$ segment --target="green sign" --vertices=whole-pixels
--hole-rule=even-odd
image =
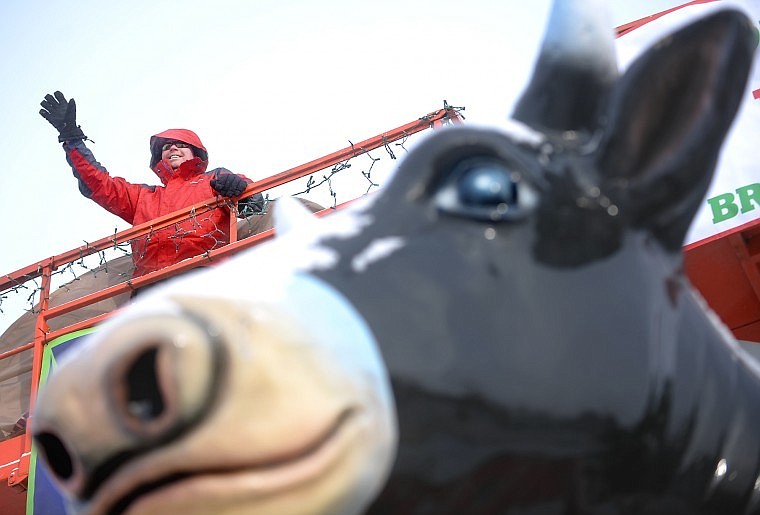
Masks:
[[[754,183],[736,189],[735,193],[725,193],[706,199],[712,211],[714,224],[728,220],[738,215],[739,213],[744,214],[757,208],[760,207],[760,183]]]

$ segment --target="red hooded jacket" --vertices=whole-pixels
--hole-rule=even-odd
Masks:
[[[120,177],[114,177],[100,164],[82,140],[64,143],[67,159],[79,181],[79,188],[82,194],[132,225],[137,225],[219,195],[210,187],[210,180],[220,173],[232,173],[220,167],[207,173],[208,158],[205,148],[195,132],[185,129],[170,129],[151,137],[151,167],[164,185],[158,186],[131,183]],[[229,213],[227,209],[219,208],[131,241],[133,260],[136,268],[132,277],[137,277],[229,243]],[[183,162],[175,171],[161,156],[160,148],[166,141],[182,141],[193,146],[194,159]]]

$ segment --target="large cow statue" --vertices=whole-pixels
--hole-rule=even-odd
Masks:
[[[295,221],[284,203],[282,237],[214,269],[172,282],[141,298],[98,330],[79,353],[62,363],[41,394],[31,421],[37,445],[76,514],[468,514],[760,514],[760,373],[691,289],[682,271],[680,250],[684,235],[709,183],[720,148],[742,98],[757,35],[743,13],[721,10],[663,39],[618,77],[610,25],[600,14],[604,1],[556,4],[533,77],[515,109],[511,130],[448,128],[423,141],[407,157],[385,190],[364,204],[322,220]]]

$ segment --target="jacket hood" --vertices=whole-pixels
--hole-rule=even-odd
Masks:
[[[161,160],[161,146],[168,141],[180,141],[188,144],[192,146],[194,156],[200,159],[206,166],[208,163],[208,154],[205,147],[196,133],[187,129],[169,129],[154,135],[150,137],[150,147],[151,155],[150,168],[156,172],[156,166]]]

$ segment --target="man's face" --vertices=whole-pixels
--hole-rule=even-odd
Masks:
[[[162,152],[161,156],[163,160],[167,160],[173,169],[177,169],[182,163],[191,159],[194,157],[190,145],[186,143],[177,141],[166,142],[162,147]]]

